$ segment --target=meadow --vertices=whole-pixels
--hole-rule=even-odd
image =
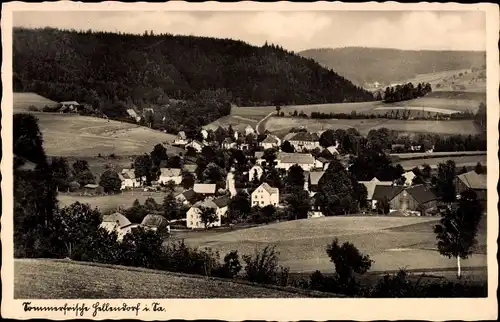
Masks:
[[[433,227],[439,220],[435,217],[401,217],[379,216],[342,216],[300,220],[278,223],[218,234],[208,235],[202,235],[198,238],[185,239],[187,244],[194,246],[211,248],[222,253],[237,249],[240,254],[253,254],[255,249],[264,247],[268,245],[275,245],[279,255],[281,265],[289,267],[291,272],[298,273],[319,270],[326,272],[333,272],[334,268],[325,251],[326,247],[334,238],[338,238],[340,242],[351,242],[362,252],[368,254],[375,261],[370,271],[377,272],[394,271],[404,267],[413,270],[429,270],[456,269],[456,260],[441,256],[436,248],[436,241]],[[486,244],[486,223],[482,222],[479,237],[479,246],[477,252],[468,259],[461,262],[464,267],[486,267],[486,256],[483,251]]]
[[[395,164],[399,164],[406,170],[410,170],[415,167],[423,165],[424,163],[429,165],[433,168],[437,168],[438,164],[447,162],[448,160],[452,160],[456,163],[456,168],[469,167],[474,167],[479,161],[483,166],[487,166],[487,159],[486,154],[482,155],[467,156],[453,157],[444,157],[420,159],[402,160],[393,163]]]
[[[234,281],[139,268],[59,260],[35,259],[15,259],[14,264],[14,299],[117,299],[128,298],[132,299],[143,298],[278,298],[309,297],[312,292],[308,292],[296,289],[260,286],[248,283],[239,283]]]
[[[35,93],[26,92],[28,93],[13,93],[13,112],[25,112],[29,111],[30,106],[34,106],[40,111],[46,106],[55,107],[58,103]]]
[[[38,118],[40,127],[44,141],[44,147],[47,155],[54,156],[98,156],[98,154],[105,156],[112,154],[119,155],[137,155],[150,152],[154,146],[159,143],[171,143],[176,136],[133,124],[122,122],[87,116],[82,116],[74,114],[42,113],[35,112],[33,115]],[[167,147],[167,149],[175,149],[172,147]]]
[[[367,135],[370,130],[385,128],[403,133],[425,133],[452,134],[477,134],[481,132],[471,120],[451,120],[447,121],[427,120],[415,120],[375,119],[329,119],[325,120],[313,119],[270,117],[266,123],[266,129],[279,136],[284,137],[292,128],[305,127],[308,131],[313,132],[321,131],[329,129],[342,129],[355,128],[363,135]]]

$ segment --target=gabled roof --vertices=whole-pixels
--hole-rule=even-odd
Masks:
[[[314,158],[311,154],[307,153],[285,153],[281,152],[283,153],[278,153],[277,159],[282,163],[304,164],[314,164],[315,159]]]
[[[473,170],[459,175],[456,177],[463,182],[468,188],[473,189],[482,190],[486,190],[487,188],[487,175],[483,174],[478,174]]]
[[[429,189],[424,185],[417,185],[406,189],[405,191],[415,199],[419,204],[423,204],[437,199],[437,196]]]
[[[323,175],[324,175],[325,171],[317,171],[313,172],[310,172],[309,175],[310,184],[313,185],[318,185],[319,181]]]
[[[216,185],[214,184],[194,184],[193,190],[195,191],[193,192],[204,194],[215,194],[216,190]]]
[[[379,180],[375,178],[370,181],[359,181],[359,183],[364,185],[366,187],[367,191],[367,199],[372,201],[374,193],[376,185],[387,186],[391,186],[393,182],[389,181],[377,181]]]
[[[389,201],[391,200],[405,189],[404,188],[403,186],[392,186],[380,185],[376,185],[372,198],[374,200],[382,200],[385,196]]]
[[[328,147],[327,146],[326,151],[327,151],[332,155],[334,155],[339,154],[338,149],[336,147],[332,146]]]
[[[274,188],[269,185],[269,184],[264,182],[255,190],[257,190],[261,188],[267,191],[271,195],[279,192],[279,190],[278,188]]]
[[[272,135],[267,135],[266,138],[260,143],[266,143],[277,144],[279,143],[279,139],[276,136]]]
[[[229,202],[230,202],[231,198],[227,196],[223,196],[223,197],[213,200],[213,202],[219,207],[217,208],[222,208],[228,206]]]
[[[160,169],[161,173],[160,176],[163,177],[171,177],[180,176],[181,174],[181,169],[177,168],[162,168]]]
[[[207,199],[203,201],[199,201],[192,206],[192,208],[208,208],[217,209],[219,208],[215,202],[209,199]]]
[[[184,170],[191,173],[195,172],[197,168],[197,165],[195,164],[186,164],[183,166],[183,170]]]
[[[319,141],[319,138],[317,134],[315,133],[303,132],[299,132],[294,135],[294,136],[290,138],[290,141],[310,141],[312,142]]]
[[[156,214],[148,214],[143,220],[141,224],[141,225],[145,226],[161,228],[166,227],[168,224],[168,220],[164,217],[160,215]]]
[[[122,179],[122,176],[125,179],[135,179],[135,173],[134,169],[122,169],[121,175],[120,179]]]
[[[131,225],[131,223],[125,216],[120,213],[117,212],[110,215],[103,216],[103,218],[102,222],[108,222],[117,223],[120,228],[122,228]]]

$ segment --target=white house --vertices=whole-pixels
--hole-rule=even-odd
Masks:
[[[279,188],[274,188],[270,186],[266,183],[262,183],[259,187],[252,192],[251,197],[251,206],[257,206],[264,207],[268,205],[272,205],[276,207],[279,203]]]
[[[76,111],[78,107],[80,104],[78,102],[74,101],[63,101],[65,102],[60,102],[61,106],[61,109],[66,109],[70,111]]]
[[[173,181],[176,185],[180,184],[182,180],[181,169],[177,168],[160,168],[160,172],[161,172],[159,177],[158,182],[162,184],[167,184],[169,181]]]
[[[249,125],[247,125],[244,130],[246,136],[247,135],[255,133],[255,130]]]
[[[186,135],[184,131],[179,131],[179,132],[176,138],[173,143],[173,145],[184,145],[188,144],[188,141]]]
[[[281,146],[281,141],[277,136],[271,135],[267,135],[265,139],[258,145],[262,146],[265,149],[267,149]]]
[[[252,181],[254,178],[255,176],[259,181],[263,173],[263,171],[262,167],[256,164],[250,169],[248,173],[249,177],[249,181]]]
[[[310,171],[316,167],[316,161],[312,155],[308,153],[289,153],[279,152],[277,158],[277,163],[276,168],[288,170],[291,166],[297,164],[302,167],[304,171]]]
[[[206,129],[202,129],[200,132],[201,136],[202,136],[203,140],[207,140],[208,138],[208,131]]]
[[[222,217],[226,215],[228,208],[228,204],[230,199],[226,197],[223,197],[218,199],[214,200],[207,199],[203,201],[198,202],[189,209],[186,214],[186,226],[191,229],[200,228],[206,228],[201,218],[202,210],[204,208],[209,208],[214,209],[217,219],[212,223],[207,226],[210,227],[220,227],[222,222]]]
[[[189,143],[185,145],[185,147],[186,149],[190,147],[192,147],[196,152],[200,153],[205,145],[202,143],[196,140],[194,140]]]
[[[198,194],[205,195],[214,195],[216,191],[216,184],[204,184],[196,183],[193,188],[194,192]]]
[[[413,180],[416,176],[413,171],[409,171],[402,174],[402,178],[403,177],[406,179],[404,183],[405,186],[409,186],[412,185]]]
[[[298,132],[289,139],[290,144],[294,146],[295,150],[295,151],[299,152],[304,151],[310,151],[320,147],[319,138],[317,134],[316,133],[302,132]]]
[[[119,177],[121,181],[121,190],[139,187],[141,186],[141,181],[138,177],[137,179],[135,175],[134,169],[122,169],[122,172],[118,174]],[[146,179],[146,177],[143,177],[143,183]]]
[[[118,236],[118,240],[122,240],[125,235],[130,232],[133,227],[138,226],[132,224],[125,216],[117,212],[110,215],[104,216],[100,227],[105,229],[110,232],[116,232]]]

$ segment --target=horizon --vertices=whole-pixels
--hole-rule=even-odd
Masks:
[[[66,30],[120,33],[142,35],[146,31],[152,31],[156,34],[165,34],[238,40],[260,48],[266,41],[297,53],[305,50],[329,48],[376,48],[419,51],[463,51],[486,52],[486,18],[484,12],[464,11],[304,11],[236,11],[232,12],[224,11],[174,11],[170,12],[148,11],[52,11],[36,12],[25,11],[14,13],[13,26],[32,29],[45,27]]]

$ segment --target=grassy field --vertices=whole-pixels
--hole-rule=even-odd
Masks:
[[[166,194],[162,192],[129,191],[127,191],[119,194],[106,196],[82,196],[74,194],[60,193],[58,195],[59,206],[63,207],[68,206],[77,201],[90,204],[93,207],[98,207],[101,211],[114,210],[120,208],[128,208],[132,206],[133,202],[137,199],[142,205],[146,199],[151,197],[158,203],[162,203]],[[176,192],[177,193],[182,192],[180,186]]]
[[[58,103],[35,93],[13,93],[13,112],[24,112],[29,111],[29,106],[34,106],[41,111],[46,105],[50,107],[55,107]]]
[[[173,141],[174,137],[173,135],[128,123],[92,117],[70,114],[48,113],[33,113],[39,120],[39,125],[43,135],[45,152],[49,155],[60,156],[97,156],[99,153],[106,156],[111,154],[120,155],[136,155],[150,152],[156,144],[164,142],[169,143]],[[166,149],[174,149],[172,146]]]
[[[145,269],[106,265],[100,265],[78,262],[36,259],[14,260],[14,299],[90,299],[155,298],[280,298],[307,297],[306,293],[299,290],[288,291],[284,289],[268,288],[218,279],[210,279],[199,276],[171,273]]]
[[[282,265],[289,267],[292,272],[311,272],[317,270],[332,272],[333,266],[326,254],[325,247],[336,237],[342,242],[351,242],[359,248],[361,252],[366,253],[375,261],[372,267],[371,271],[392,271],[404,267],[415,270],[452,268],[456,268],[456,261],[442,256],[437,252],[435,235],[432,229],[439,219],[431,217],[387,217],[342,216],[300,220],[279,223],[236,231],[210,235],[202,235],[198,238],[190,238],[185,241],[192,246],[209,247],[224,253],[234,250],[238,250],[240,254],[252,254],[256,248],[262,248],[268,245],[276,245],[276,250],[280,252],[280,261]],[[486,256],[480,252],[463,261],[463,267],[486,267]],[[484,249],[486,232],[485,223],[480,229],[479,245]]]
[[[266,128],[270,131],[280,136],[286,135],[292,128],[302,126],[306,127],[309,131],[314,132],[329,129],[342,129],[355,128],[363,135],[367,135],[369,131],[373,129],[384,128],[406,133],[420,133],[427,132],[443,134],[476,134],[480,132],[472,120],[432,121],[411,121],[387,119],[338,119],[320,120],[312,119],[290,118],[270,117],[266,123]]]
[[[449,157],[442,157],[425,159],[421,159],[401,160],[393,163],[399,164],[406,170],[413,169],[414,167],[423,165],[424,163],[428,164],[432,167],[436,167],[440,163],[444,163],[449,160],[455,161],[457,169],[464,166],[468,167],[471,166],[475,166],[479,161],[483,166],[487,164],[487,156],[485,155],[464,156],[456,157],[447,156]]]
[[[454,157],[472,155],[486,155],[486,151],[459,151],[455,152],[438,152],[428,153],[424,152],[406,153],[391,153],[390,156],[392,157],[396,157],[402,160],[405,159],[421,159],[426,158],[449,157]]]
[[[486,79],[482,77],[486,72],[483,68],[473,72],[471,69],[462,69],[460,70],[454,70],[418,75],[410,79],[405,80],[400,82],[403,83],[411,82],[415,84],[422,82],[430,83],[434,92],[447,91],[453,91],[460,87],[462,87],[461,91],[473,93],[486,93]]]

